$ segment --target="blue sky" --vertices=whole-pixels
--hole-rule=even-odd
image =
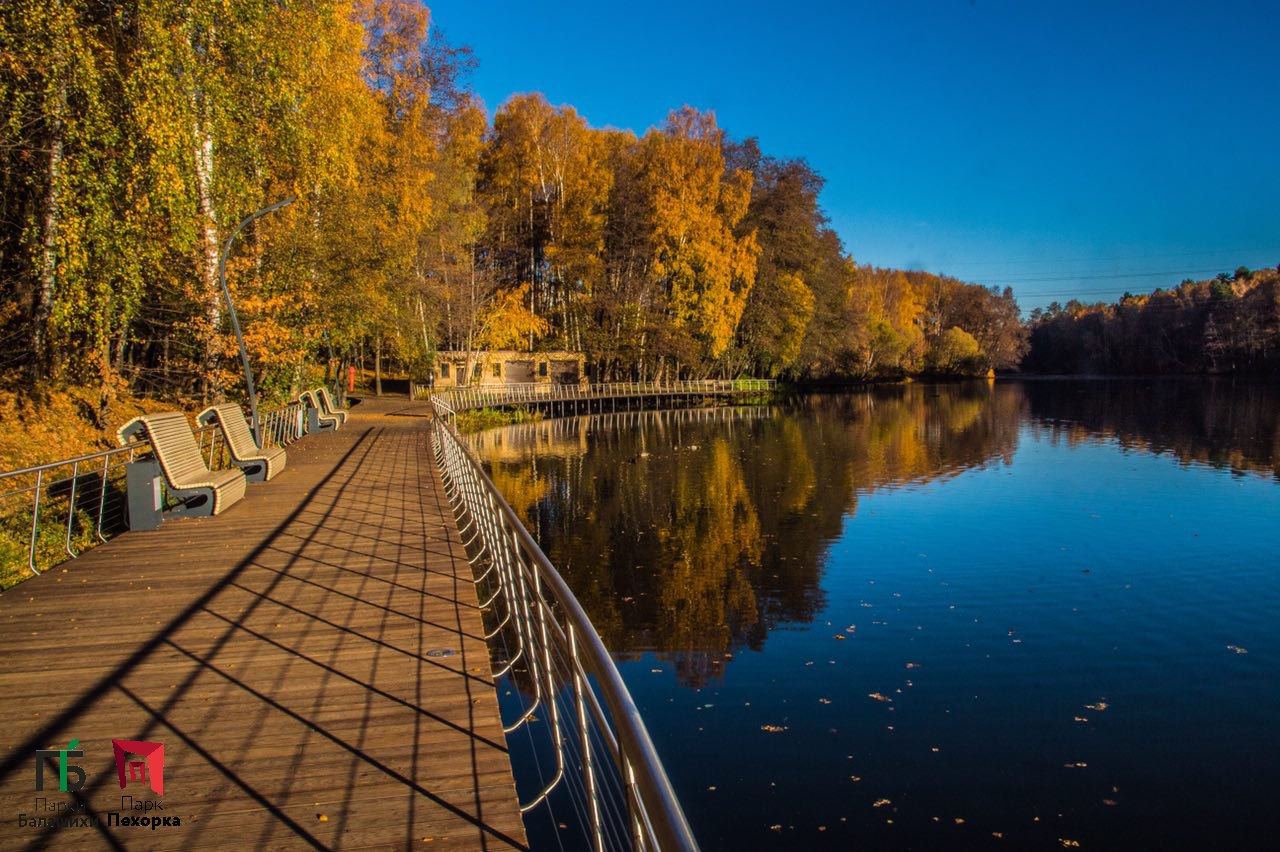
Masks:
[[[766,154],[804,158],[828,180],[821,201],[847,248],[859,263],[925,269],[983,283],[1013,286],[1024,310],[1071,297],[1099,301],[1234,269],[1280,262],[1280,3],[1154,3],[961,0],[858,2],[565,2],[543,3],[428,0],[435,22],[454,43],[471,45],[480,63],[471,83],[492,111],[514,92],[543,91],[552,103],[572,104],[595,126],[627,127],[641,133],[684,103],[712,111],[733,138],[758,137]]]

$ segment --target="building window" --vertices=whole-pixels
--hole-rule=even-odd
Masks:
[[[450,374],[450,365],[446,362],[440,364],[440,376],[443,378],[449,378]]]
[[[501,378],[501,364],[493,364],[493,378]]]
[[[481,374],[481,365],[476,363],[473,367],[472,375],[473,379],[478,380]]]
[[[544,361],[539,363],[538,368],[538,375],[541,377],[546,377],[548,374],[548,363]]]

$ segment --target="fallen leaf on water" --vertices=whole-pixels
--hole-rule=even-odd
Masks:
[[[873,807],[878,808],[886,806],[891,804],[890,800],[886,798],[882,798],[875,800],[872,804]]]
[[[845,634],[841,633],[837,633],[839,634],[834,634],[833,638],[837,640],[841,640],[842,641],[846,639]]]
[[[1080,847],[1080,842],[1076,840],[1063,838],[1059,838],[1060,843],[1064,847],[1072,848],[1076,847]]]
[[[955,818],[954,822],[955,822],[956,825],[961,825],[965,823],[965,819],[961,818]]]
[[[1100,701],[1095,704],[1084,705],[1086,709],[1092,710],[1100,712],[1107,710],[1109,706],[1106,702]]]
[[[761,730],[767,732],[781,732],[787,730],[786,726],[778,726],[769,724],[761,725]]]
[[[1247,649],[1239,646],[1233,645],[1228,645],[1227,649],[1232,651],[1237,654],[1246,654],[1248,653]]]
[[[856,624],[852,624],[845,628],[845,633],[855,633],[857,628]]]
[[[782,827],[781,824],[774,824],[770,826],[770,830],[777,831],[781,831]]]
[[[1115,807],[1117,804],[1116,800],[1110,799],[1105,797],[1102,801],[1103,804],[1110,807]]]
[[[651,671],[653,673],[661,673],[663,670],[660,668],[652,668]]]
[[[992,831],[992,836],[998,839],[1004,838],[1003,837],[1003,832],[996,831]]]
[[[826,705],[832,704],[832,700],[827,698],[819,698],[819,703]]]
[[[878,692],[874,692],[868,695],[868,697],[874,700],[882,702],[892,702],[892,699]]]
[[[1088,721],[1087,717],[1077,716],[1079,715],[1073,717],[1074,721],[1083,723]]]
[[[851,781],[856,783],[862,781],[861,776],[855,775],[851,775],[850,778]]]
[[[912,669],[916,669],[921,668],[921,664],[914,662],[906,662],[905,668],[909,670]]]
[[[1076,762],[1072,763],[1065,763],[1063,768],[1086,768],[1088,764],[1084,762]]]

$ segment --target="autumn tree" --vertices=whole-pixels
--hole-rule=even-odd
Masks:
[[[726,145],[727,153],[736,168],[754,174],[748,212],[738,227],[740,233],[755,233],[760,250],[756,279],[746,304],[739,333],[741,362],[735,372],[751,367],[751,372],[775,376],[795,366],[815,310],[815,298],[809,282],[818,276],[823,257],[823,232],[828,222],[817,202],[824,181],[802,160],[781,161],[762,155],[754,138],[740,145]]]
[[[497,280],[506,287],[528,282],[529,309],[536,314],[555,318],[558,345],[583,346],[582,312],[583,301],[599,283],[603,272],[604,215],[613,178],[605,163],[606,149],[601,132],[591,130],[571,106],[552,107],[541,94],[515,95],[497,111],[491,136],[480,163],[479,185],[488,218],[487,258]]]
[[[734,230],[749,208],[752,174],[742,169],[726,170],[722,149],[722,133],[716,125],[714,115],[685,107],[671,113],[664,129],[649,131],[642,141],[643,179],[651,214],[653,259],[651,273],[660,284],[666,300],[666,310],[674,330],[691,336],[704,360],[703,370],[723,354],[734,337],[755,278],[759,249],[754,233],[739,235]]]

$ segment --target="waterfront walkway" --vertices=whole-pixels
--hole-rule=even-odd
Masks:
[[[400,400],[368,400],[355,407],[343,431],[308,437],[290,447],[287,470],[218,517],[170,522],[154,533],[129,533],[0,595],[0,848],[402,848],[501,849],[525,844],[471,572],[431,452],[428,405]],[[163,797],[134,780],[120,790],[111,739],[163,743]],[[54,763],[44,770],[45,793],[34,793],[36,749],[66,748],[76,738],[87,781],[78,793],[60,793]],[[32,815],[38,801],[82,805],[99,824],[55,829],[19,827],[19,814]],[[163,811],[146,813],[182,821],[158,828],[108,824],[123,795],[162,801]]]

